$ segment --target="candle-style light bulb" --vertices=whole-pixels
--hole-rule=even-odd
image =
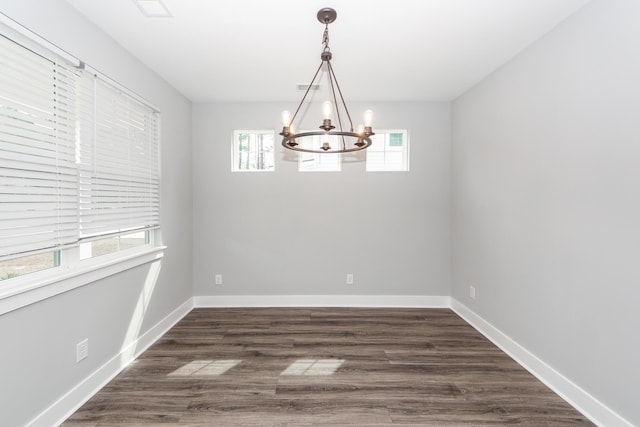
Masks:
[[[331,119],[332,111],[332,105],[330,101],[326,101],[322,103],[322,108],[323,120],[329,120]]]
[[[326,101],[322,103],[322,111],[323,119],[322,124],[320,128],[327,132],[329,132],[336,127],[331,124],[332,109],[332,105],[330,101]]]
[[[288,127],[290,124],[291,118],[291,114],[288,110],[284,110],[282,113],[282,119],[283,125],[284,127]]]
[[[364,132],[364,126],[363,124],[359,124],[358,127],[357,133],[359,134],[363,134]]]
[[[364,126],[366,127],[370,127],[372,126],[373,112],[372,110],[366,110],[364,114]]]

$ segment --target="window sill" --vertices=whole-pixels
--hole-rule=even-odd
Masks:
[[[96,281],[120,272],[163,258],[165,246],[155,246],[124,253],[120,253],[83,261],[74,266],[63,266],[54,268],[12,279],[10,283],[0,283],[0,315],[4,314]]]

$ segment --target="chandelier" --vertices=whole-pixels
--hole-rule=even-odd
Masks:
[[[318,21],[325,25],[322,43],[324,47],[321,53],[321,62],[315,74],[293,116],[287,111],[282,111],[283,128],[280,134],[283,138],[282,145],[287,149],[304,152],[319,153],[341,153],[357,151],[368,148],[372,143],[370,136],[374,135],[371,124],[373,114],[371,110],[364,111],[364,124],[359,126],[358,131],[354,132],[353,123],[341,90],[337,80],[331,63],[332,55],[329,45],[328,25],[336,20],[337,14],[333,8],[322,8],[317,15]],[[322,103],[322,123],[319,127],[320,131],[313,131],[296,133],[294,129],[294,122],[317,78],[324,67],[331,99]],[[316,147],[312,145],[302,143],[304,138],[312,138],[320,136],[322,144]],[[343,117],[341,113],[341,108],[344,112],[349,126],[348,130],[344,129]],[[333,123],[334,110],[338,128]],[[340,104],[336,95],[336,90],[339,96]],[[333,141],[333,147],[329,141]]]

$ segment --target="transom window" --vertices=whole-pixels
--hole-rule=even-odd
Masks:
[[[367,154],[366,161],[366,171],[409,171],[409,147],[408,134],[407,130],[376,130],[376,135],[371,136],[373,144],[366,150]]]
[[[303,152],[298,152],[298,156],[299,162],[298,167],[298,171],[303,172],[330,172],[341,171],[341,154],[337,153],[331,153],[323,154]],[[339,146],[340,144],[339,137],[334,135],[330,136],[323,136],[315,135],[313,136],[305,137],[306,143],[308,148],[319,149],[324,142],[328,142],[332,146]]]
[[[236,172],[241,171],[275,171],[274,152],[274,130],[236,130],[233,137],[232,162],[232,171]]]

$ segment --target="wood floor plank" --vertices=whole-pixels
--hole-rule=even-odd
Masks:
[[[66,421],[65,426],[105,427],[110,426],[132,427],[174,425],[186,427],[223,426],[245,426],[316,427],[342,425],[349,426],[475,426],[492,425],[557,426],[593,426],[588,420],[451,311],[447,309],[233,308],[229,309],[195,309]]]
[[[276,399],[243,400],[216,402],[210,402],[193,401],[188,411],[182,418],[180,422],[214,422],[218,425],[244,425],[248,423],[263,423],[269,425],[277,423],[312,423],[319,420],[335,425],[343,425],[351,423],[392,423],[385,404],[372,405],[370,401],[363,401],[352,399],[336,401],[329,401],[320,398],[312,399],[296,399],[278,398]]]

